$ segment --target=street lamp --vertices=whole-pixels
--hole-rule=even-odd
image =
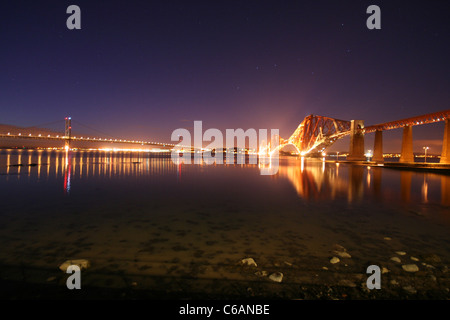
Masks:
[[[366,154],[364,155],[367,157],[367,161],[370,161],[370,159],[373,155],[372,150],[368,150]]]
[[[423,148],[425,151],[425,162],[426,164],[427,154],[427,150],[430,148],[428,147],[423,147]]]

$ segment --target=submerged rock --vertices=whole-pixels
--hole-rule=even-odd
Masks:
[[[253,258],[246,258],[241,260],[241,264],[251,266],[257,267],[257,265]]]
[[[439,256],[435,254],[431,254],[424,256],[424,260],[428,263],[435,264],[437,264],[441,262],[441,260]]]
[[[277,272],[272,274],[268,277],[273,281],[278,282],[282,282],[283,277],[283,273],[279,272]]]
[[[330,263],[335,264],[340,262],[340,259],[338,257],[334,257],[330,259]]]
[[[88,260],[84,259],[74,259],[72,260],[68,260],[63,263],[59,266],[59,269],[65,272],[70,265],[77,265],[80,269],[81,270],[86,269],[90,266],[90,262]]]
[[[255,275],[259,276],[260,277],[265,277],[269,274],[268,273],[267,271],[258,271],[254,273],[256,274]]]
[[[352,281],[347,279],[343,279],[338,282],[338,285],[348,287],[354,287],[358,286]]]
[[[348,253],[346,248],[338,244],[335,244],[333,247],[333,253],[341,258],[351,258],[351,255]]]
[[[417,291],[414,287],[410,286],[406,286],[402,288],[407,292],[411,294],[416,294],[417,292]]]
[[[393,262],[401,263],[401,260],[397,257],[391,257],[390,260],[395,261]]]
[[[346,248],[338,244],[334,244],[333,249],[335,251],[343,252],[347,251]]]
[[[401,256],[406,255],[406,252],[402,251],[396,251],[396,254]]]
[[[404,270],[408,272],[415,272],[419,271],[419,269],[417,265],[413,264],[410,264],[406,265],[402,265],[403,270]]]
[[[333,253],[342,258],[351,258],[351,256],[348,252],[342,251],[334,251]]]

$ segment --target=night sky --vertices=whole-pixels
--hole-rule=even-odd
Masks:
[[[369,125],[450,109],[450,7],[447,1],[335,1],[119,1],[36,1],[8,0],[0,5],[0,123],[27,126],[49,123],[70,115],[74,120],[115,137],[169,142],[172,131],[180,127],[191,128],[194,120],[202,120],[204,128],[256,128],[279,128],[281,137],[288,138],[305,116],[315,114],[346,120],[363,119]],[[444,124],[414,127],[415,151],[428,144],[431,153],[439,153]],[[81,30],[68,30],[66,8],[73,3],[81,8]],[[368,30],[366,8],[373,3],[381,8],[381,30]],[[400,150],[401,129],[385,134],[385,151]],[[90,132],[74,123],[74,131]],[[368,135],[367,148],[372,146]]]

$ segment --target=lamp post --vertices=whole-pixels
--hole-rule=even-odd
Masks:
[[[372,150],[368,150],[366,154],[364,155],[367,157],[367,161],[370,161],[372,156],[373,156]]]
[[[426,164],[427,154],[427,149],[428,151],[429,147],[423,147],[423,148],[425,151],[425,161],[424,161]]]

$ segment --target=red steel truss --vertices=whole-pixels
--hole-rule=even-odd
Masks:
[[[299,152],[304,154],[314,152],[320,152],[337,140],[343,134],[347,134],[350,130],[350,121],[340,120],[322,116],[308,115],[302,122],[288,140],[281,141],[281,147],[290,144],[295,145]]]
[[[378,130],[388,130],[400,128],[407,126],[411,126],[418,125],[427,124],[445,120],[450,118],[450,110],[444,110],[446,111],[437,112],[419,116],[404,119],[370,126],[364,128],[364,133],[369,133],[374,132]]]
[[[290,144],[294,145],[301,154],[307,154],[321,152],[337,140],[351,133],[350,129],[351,125],[350,121],[334,119],[329,117],[322,116],[308,115],[302,122],[288,140],[280,139],[280,148]],[[388,130],[400,128],[407,126],[419,125],[433,123],[450,119],[450,110],[437,112],[390,122],[369,126],[362,129],[363,133],[370,133],[379,130]]]

